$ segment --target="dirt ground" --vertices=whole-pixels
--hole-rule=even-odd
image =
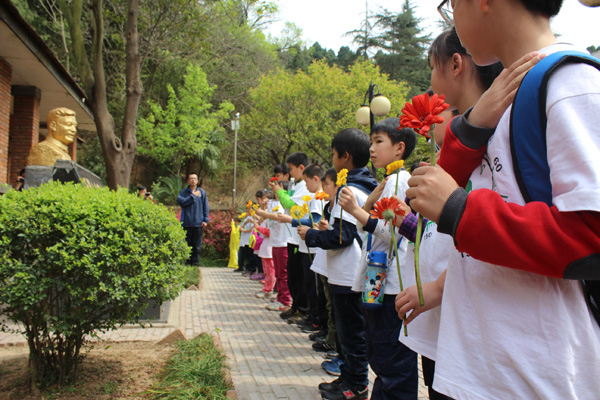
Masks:
[[[144,398],[144,392],[153,382],[154,377],[161,369],[174,349],[172,346],[161,345],[145,342],[113,343],[101,342],[94,345],[81,364],[78,381],[75,385],[62,388],[59,393],[56,389],[51,389],[45,392],[43,396],[32,396],[28,389],[27,367],[28,353],[27,347],[0,347],[0,400],[36,400],[40,399],[55,400],[75,400],[136,399]]]

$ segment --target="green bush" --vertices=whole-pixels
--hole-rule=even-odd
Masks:
[[[138,198],[124,190],[112,192],[105,188],[95,189],[71,184],[49,183],[41,187],[21,192],[12,191],[0,199],[0,303],[10,320],[21,323],[30,348],[30,368],[34,384],[43,385],[54,383],[61,385],[75,379],[81,349],[86,336],[113,329],[124,323],[137,320],[150,299],[162,302],[176,297],[182,286],[184,269],[183,262],[190,253],[180,224],[166,208]]]

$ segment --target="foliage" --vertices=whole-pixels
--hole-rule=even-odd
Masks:
[[[226,355],[214,344],[214,338],[208,334],[203,334],[189,341],[180,341],[176,343],[177,351],[169,360],[157,383],[149,391],[151,400],[175,400],[202,399],[225,400],[227,391],[232,388],[227,382],[225,376],[225,365]]]
[[[424,35],[419,25],[421,20],[415,17],[412,6],[409,0],[405,0],[402,12],[396,13],[384,10],[372,17],[374,30],[369,39],[369,48],[378,50],[374,57],[375,61],[383,73],[387,74],[394,80],[407,82],[411,88],[409,97],[422,93],[429,87],[430,75],[427,53],[430,43],[430,35]]]
[[[124,323],[137,320],[150,299],[162,302],[176,297],[181,288],[184,261],[189,253],[180,224],[166,208],[143,200],[122,190],[111,192],[108,188],[96,189],[76,185],[51,182],[40,187],[21,192],[13,191],[0,199],[0,304],[5,304],[3,312],[10,320],[20,323],[29,344],[32,376],[33,381],[43,385],[56,382],[60,385],[75,379],[85,337],[99,331],[111,330]]]
[[[197,267],[187,267],[184,272],[185,276],[183,286],[187,288],[191,286],[192,285],[198,286],[200,282],[201,278],[201,273],[199,268]]]
[[[255,108],[241,122],[244,140],[239,141],[241,152],[254,162],[256,166],[262,167],[281,163],[293,151],[305,151],[313,161],[326,164],[331,163],[331,139],[342,129],[356,127],[355,113],[362,103],[370,83],[377,83],[381,92],[391,100],[392,106],[389,116],[398,116],[404,104],[406,91],[405,84],[390,81],[387,75],[381,74],[378,68],[369,62],[357,62],[351,66],[347,72],[336,66],[330,66],[322,60],[311,64],[307,72],[299,71],[295,75],[280,69],[265,76],[258,87],[250,93]]]
[[[187,68],[183,86],[177,92],[168,84],[169,98],[165,107],[150,101],[150,113],[145,117],[138,120],[139,154],[150,157],[158,163],[167,164],[172,173],[179,175],[184,164],[190,159],[204,150],[212,134],[218,130],[223,120],[229,116],[229,112],[233,111],[233,105],[227,101],[220,104],[217,110],[213,110],[210,102],[216,87],[208,85],[205,72],[197,65],[189,64]]]
[[[204,229],[203,227],[203,236],[202,253],[205,255],[215,252],[217,256],[227,257],[229,253],[229,244],[231,229],[232,212],[218,210],[220,211],[211,211],[210,216],[210,221]]]
[[[153,197],[160,202],[167,205],[176,205],[178,195],[185,186],[180,175],[172,175],[170,176],[160,177],[157,182],[152,187]]]

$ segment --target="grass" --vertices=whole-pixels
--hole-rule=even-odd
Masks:
[[[200,266],[204,267],[208,267],[221,268],[226,267],[228,263],[228,259],[227,257],[223,258],[219,258],[219,256],[218,255],[214,255],[206,256],[201,255],[199,258],[199,262]]]
[[[192,285],[198,286],[200,282],[201,278],[200,268],[196,267],[188,267],[185,272],[185,276],[184,287],[186,288]]]
[[[232,388],[226,381],[224,372],[226,355],[215,345],[212,335],[203,334],[189,341],[181,341],[176,344],[177,350],[170,358],[166,366],[158,376],[158,382],[145,392],[149,394],[149,400],[172,400],[205,399],[221,400],[226,398],[226,392]]]

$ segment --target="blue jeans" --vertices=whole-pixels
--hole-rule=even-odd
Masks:
[[[341,380],[352,388],[361,390],[368,385],[368,370],[367,349],[362,308],[361,294],[351,291],[350,288],[334,285],[330,285],[336,328],[341,347],[344,363],[341,367]]]
[[[394,306],[395,295],[385,295],[382,307],[378,308],[372,308],[364,307],[365,322],[367,341],[367,354],[370,365],[377,377],[374,382],[371,400],[405,400],[418,398],[418,375],[417,354],[400,342],[398,340],[402,325]]]

